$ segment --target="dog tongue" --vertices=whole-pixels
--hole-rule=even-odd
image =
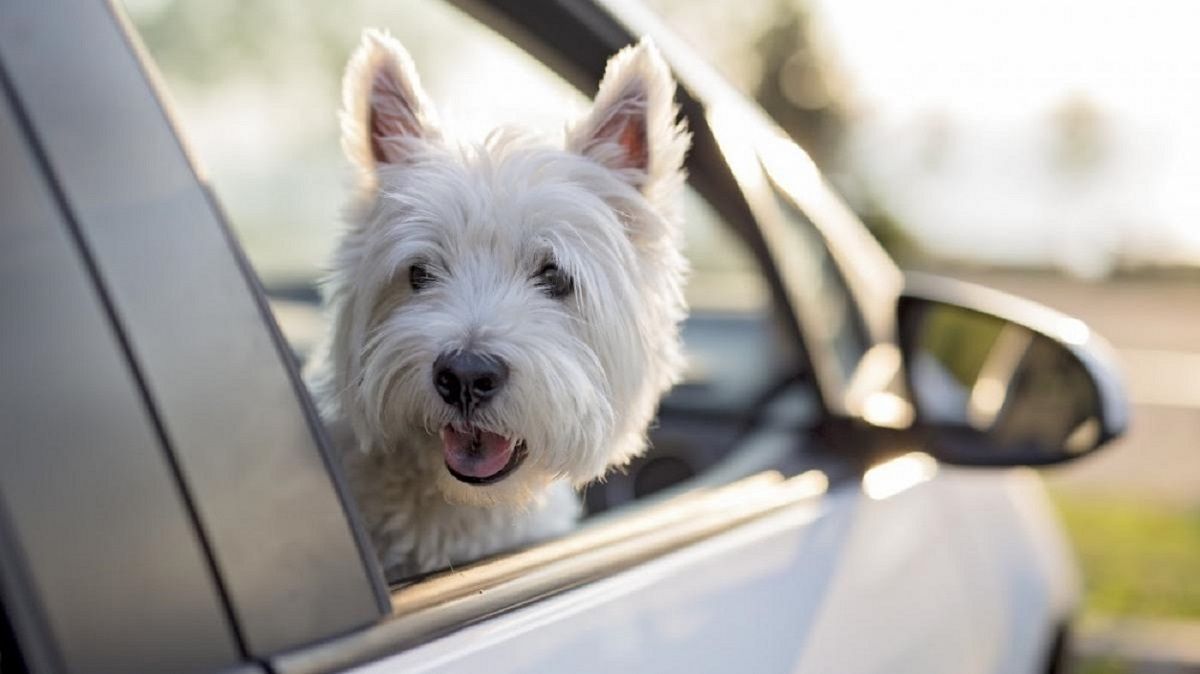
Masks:
[[[512,440],[498,434],[479,429],[470,429],[466,431],[459,431],[448,425],[441,430],[442,447],[446,464],[454,471],[464,476],[484,479],[493,476],[505,468],[512,455],[514,444]]]

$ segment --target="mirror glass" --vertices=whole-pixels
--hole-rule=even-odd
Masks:
[[[930,442],[941,459],[955,464],[1044,464],[1067,460],[1096,448],[1104,439],[1101,404],[1093,376],[1069,346],[1021,325],[991,315],[936,301],[908,299],[900,317],[901,339],[906,357],[908,377],[920,426],[931,434]]]

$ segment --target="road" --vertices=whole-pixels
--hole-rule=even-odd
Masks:
[[[950,275],[1033,299],[1082,319],[1116,346],[1123,368],[1130,397],[1134,405],[1130,431],[1125,438],[1089,458],[1046,471],[1047,479],[1063,488],[1114,493],[1143,499],[1162,500],[1200,507],[1200,280],[1178,281],[1155,279],[1119,279],[1094,284],[1035,272],[955,272]]]

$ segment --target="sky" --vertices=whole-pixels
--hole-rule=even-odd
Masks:
[[[998,262],[1055,264],[1083,275],[1103,275],[1117,254],[1147,262],[1200,264],[1200,43],[1194,36],[1200,21],[1200,3],[1176,0],[977,0],[884,2],[877,0],[815,0],[812,5],[819,39],[832,54],[856,111],[854,158],[921,242],[940,253]],[[1054,114],[1070,101],[1086,101],[1096,110],[1105,145],[1104,162],[1085,175],[1064,178],[1052,160]]]

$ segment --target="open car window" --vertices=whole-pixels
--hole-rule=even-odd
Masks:
[[[163,79],[186,144],[201,166],[270,299],[278,323],[299,358],[307,359],[324,330],[317,292],[343,224],[341,212],[349,194],[353,172],[339,145],[342,70],[364,27],[387,28],[410,51],[442,119],[468,139],[479,139],[495,125],[518,124],[553,134],[560,131],[564,120],[585,109],[586,97],[543,69],[533,58],[443,2],[432,0],[401,3],[364,0],[337,4],[272,0],[256,3],[180,3],[128,2],[125,7]]]
[[[320,302],[320,286],[343,223],[339,213],[349,195],[352,172],[340,149],[338,117],[342,70],[364,27],[388,29],[411,53],[444,124],[466,139],[479,139],[496,126],[517,125],[556,138],[566,122],[585,111],[589,98],[509,41],[441,0],[406,2],[295,3],[278,0],[256,3],[150,3],[129,1],[126,7],[161,75],[186,144],[204,172],[267,295],[273,313],[300,366],[312,356],[328,327]],[[650,435],[650,450],[625,470],[584,491],[588,513],[605,511],[700,476],[721,463],[750,429],[775,419],[791,429],[813,423],[818,412],[815,391],[805,378],[800,356],[756,257],[704,196],[689,187],[684,194],[686,254],[692,270],[686,294],[691,311],[683,329],[688,366],[685,377],[664,402]]]

